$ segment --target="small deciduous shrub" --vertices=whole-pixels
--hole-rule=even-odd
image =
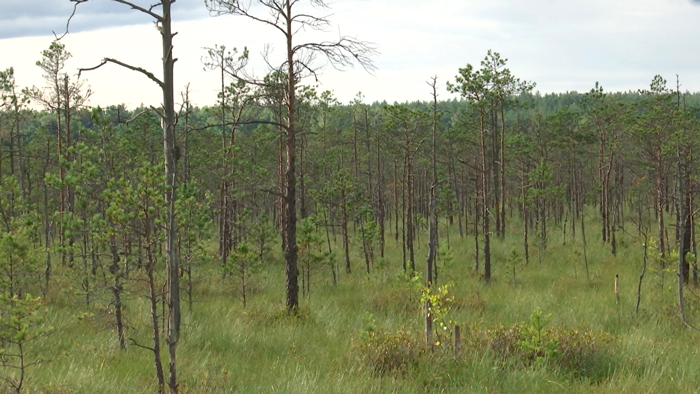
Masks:
[[[552,315],[547,315],[538,309],[533,312],[528,322],[516,324],[508,327],[501,325],[489,328],[484,328],[477,324],[465,328],[462,332],[461,354],[457,360],[487,353],[502,361],[502,365],[507,368],[527,368],[535,366],[547,368],[570,377],[585,379],[592,382],[601,382],[615,370],[615,338],[606,332],[595,331],[586,326],[571,328],[556,326],[548,326]],[[444,346],[429,348],[416,336],[405,330],[389,333],[378,329],[375,319],[369,312],[364,315],[364,327],[353,347],[362,366],[379,375],[396,374],[403,374],[425,363],[432,363],[432,368],[442,368],[439,363],[448,360],[455,360],[448,341]],[[441,349],[438,353],[449,357],[430,357]]]
[[[452,337],[452,328],[456,323],[447,317],[451,309],[454,302],[454,298],[449,291],[451,284],[447,284],[435,288],[420,285],[421,297],[420,302],[426,304],[428,315],[432,319],[434,333],[436,338],[435,345],[440,346],[445,340],[449,341]]]
[[[358,356],[360,363],[374,373],[379,375],[394,374],[404,374],[418,365],[421,357],[426,351],[425,347],[414,335],[409,332],[404,330],[400,330],[395,333],[390,333],[372,330],[374,331],[363,331],[360,340],[354,344],[353,348]]]

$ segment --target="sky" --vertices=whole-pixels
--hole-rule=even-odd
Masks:
[[[331,10],[309,10],[325,16],[329,13],[334,26],[325,33],[300,32],[298,40],[332,40],[343,34],[374,43],[380,52],[373,60],[378,70],[371,74],[358,67],[340,71],[325,66],[319,78],[319,91],[330,90],[342,102],[349,102],[361,91],[365,101],[401,102],[431,99],[427,82],[433,75],[438,77],[439,99],[456,97],[446,91],[445,82],[454,80],[459,68],[471,64],[478,66],[490,48],[508,60],[507,66],[517,78],[537,83],[536,90],[542,93],[590,90],[598,80],[607,91],[646,89],[654,75],[660,74],[675,87],[676,75],[680,76],[681,90],[700,91],[700,0],[344,0],[331,0]],[[176,91],[181,92],[189,82],[193,104],[202,106],[214,104],[219,83],[215,72],[205,71],[202,62],[207,47],[218,45],[250,50],[252,72],[260,76],[268,71],[260,56],[267,44],[273,49],[271,60],[276,63],[283,58],[284,38],[272,29],[239,16],[210,16],[202,0],[178,0],[173,7],[174,30],[178,32],[174,42]],[[77,77],[77,69],[95,66],[106,56],[160,73],[160,36],[149,17],[111,0],[91,0],[80,5],[62,42],[73,56],[67,64],[65,72]],[[0,71],[13,66],[19,86],[45,86],[41,71],[35,64],[55,36],[63,34],[74,3],[68,0],[0,0]],[[90,100],[91,105],[126,104],[130,109],[142,104],[157,105],[162,101],[158,87],[143,75],[111,65],[81,75],[94,92]],[[136,4],[147,7],[155,0],[132,0]]]

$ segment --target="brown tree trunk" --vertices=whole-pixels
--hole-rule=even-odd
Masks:
[[[506,211],[505,206],[505,191],[506,187],[505,176],[505,134],[506,130],[503,100],[501,98],[500,103],[501,131],[500,136],[500,162],[499,166],[500,172],[500,180],[501,184],[500,189],[500,200],[502,205],[500,215],[501,215],[499,233],[501,239],[505,239],[506,229],[506,224],[505,215]]]
[[[406,245],[408,252],[409,260],[412,274],[416,272],[414,243],[415,237],[415,228],[413,220],[414,199],[413,186],[412,163],[412,156],[407,156],[406,185],[407,192],[406,215],[406,224],[407,228]]]
[[[394,224],[395,228],[394,235],[395,240],[398,244],[399,234],[399,229],[398,225],[399,217],[398,184],[398,178],[397,161],[394,157],[394,169],[393,173],[394,177],[393,187],[394,193]],[[405,269],[405,261],[404,263],[404,271]]]
[[[285,177],[286,184],[285,197],[285,213],[283,229],[285,245],[284,253],[285,257],[286,289],[286,304],[288,313],[296,313],[299,305],[298,294],[298,269],[297,265],[298,247],[296,237],[296,177],[295,173],[296,145],[296,79],[293,43],[293,37],[294,33],[292,25],[293,20],[292,9],[294,2],[287,0],[285,4],[286,13],[287,77],[287,125],[286,151],[287,157]]]
[[[480,128],[481,142],[480,146],[481,152],[481,172],[482,224],[482,230],[484,238],[484,280],[489,283],[491,275],[490,246],[490,231],[489,227],[490,221],[490,215],[488,193],[488,175],[486,143],[486,130],[484,122],[485,113],[483,109],[480,109]]]
[[[475,272],[478,272],[480,268],[480,261],[479,228],[479,223],[481,215],[480,203],[481,199],[481,191],[480,175],[478,171],[474,171],[474,202],[473,227],[475,248],[474,249],[474,268]]]
[[[346,267],[346,273],[351,274],[351,265],[349,247],[348,221],[349,221],[347,209],[347,204],[345,190],[344,185],[341,189],[341,195],[342,222],[341,226],[343,246],[344,252],[344,256]]]
[[[437,195],[437,187],[438,183],[437,172],[437,98],[436,83],[437,77],[433,77],[431,85],[430,81],[429,84],[432,88],[433,100],[432,148],[432,181],[430,189],[430,197],[429,214],[430,218],[429,225],[429,241],[428,254],[426,260],[426,285],[429,289],[433,282],[433,269],[436,259],[438,243],[438,238]],[[432,346],[432,322],[433,318],[429,308],[429,302],[426,300],[425,311],[425,337],[427,346]]]

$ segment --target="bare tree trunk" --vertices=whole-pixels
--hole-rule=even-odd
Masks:
[[[163,125],[163,143],[165,163],[166,190],[165,201],[168,208],[166,232],[167,278],[168,330],[166,340],[169,352],[169,379],[168,384],[171,394],[176,394],[178,390],[176,360],[176,349],[179,338],[180,324],[180,303],[179,266],[177,244],[177,231],[175,207],[176,193],[175,130],[174,83],[174,63],[172,39],[174,35],[171,28],[171,6],[174,0],[166,0],[161,2],[162,6],[162,23],[163,99],[164,118],[162,119]]]
[[[153,262],[149,262],[146,268],[149,287],[149,298],[151,309],[151,320],[153,336],[153,346],[152,350],[154,357],[154,363],[156,370],[156,375],[158,383],[158,393],[164,393],[165,380],[160,353],[160,336],[158,320],[157,292],[153,274]]]
[[[377,215],[380,233],[380,256],[384,259],[385,251],[385,236],[386,204],[384,200],[384,180],[381,163],[381,155],[379,138],[377,137],[376,145],[377,161],[377,183],[376,187],[377,199]]]
[[[305,171],[304,165],[305,153],[305,138],[303,135],[300,137],[299,152],[299,176],[300,196],[299,200],[300,206],[300,215],[303,220],[308,216],[307,212],[306,201]]]
[[[521,187],[522,209],[523,233],[523,240],[524,252],[525,264],[529,266],[529,247],[528,232],[529,228],[528,223],[528,217],[529,219],[527,204],[525,180],[525,169],[524,165],[521,160]]]
[[[44,297],[48,296],[49,293],[50,281],[52,273],[52,263],[50,245],[51,240],[50,236],[51,232],[51,225],[49,217],[48,197],[49,199],[48,191],[48,187],[46,180],[42,180],[43,200],[43,210],[44,232],[45,262],[45,267],[44,278],[45,282],[44,291]],[[45,161],[43,172],[46,173],[48,168],[49,162],[50,146],[47,140],[47,148],[46,163]]]
[[[426,286],[430,288],[433,282],[433,267],[435,263],[437,251],[438,236],[437,199],[437,186],[438,182],[437,173],[437,90],[436,85],[437,77],[432,77],[432,83],[428,82],[432,89],[433,98],[432,151],[432,183],[430,189],[430,199],[429,212],[430,218],[429,227],[429,248],[426,260]],[[432,316],[429,309],[429,301],[426,301],[425,310],[425,337],[427,346],[432,346]]]
[[[506,186],[505,177],[505,136],[506,128],[505,121],[503,100],[501,98],[500,103],[501,132],[500,135],[500,162],[499,166],[500,174],[500,180],[501,184],[500,189],[501,212],[499,233],[501,240],[505,238],[506,229],[505,212],[506,214],[505,203],[505,184]]]
[[[662,172],[661,153],[656,151],[657,156],[656,171],[656,197],[657,213],[658,235],[658,239],[659,251],[662,257],[665,257],[666,252],[665,233],[664,215],[665,197],[665,183]],[[661,270],[665,269],[663,259],[661,259],[662,263]]]
[[[343,245],[345,264],[346,273],[351,274],[351,265],[349,249],[348,219],[347,206],[346,196],[345,191],[345,187],[341,188],[342,214],[342,224],[341,226]]]
[[[406,186],[407,191],[406,216],[407,235],[406,238],[406,246],[408,250],[409,259],[412,273],[416,273],[415,260],[414,240],[415,238],[415,228],[413,220],[413,208],[414,210],[413,187],[412,162],[412,156],[407,156],[407,173],[406,177],[407,181]]]
[[[122,306],[121,295],[123,288],[121,281],[123,275],[120,271],[119,262],[119,257],[115,240],[113,237],[110,241],[110,246],[112,258],[112,263],[109,269],[113,276],[113,283],[110,289],[112,290],[113,299],[112,303],[115,309],[115,321],[119,343],[122,350],[126,350],[126,346],[124,332],[124,327],[122,313]]]
[[[482,175],[481,179],[482,199],[482,227],[484,239],[484,279],[486,282],[490,282],[491,272],[490,245],[490,232],[489,228],[490,220],[490,215],[488,193],[488,174],[486,144],[486,130],[484,122],[484,111],[482,107],[480,110],[481,150],[481,171]]]
[[[297,86],[293,42],[294,31],[292,25],[293,21],[292,8],[294,2],[287,0],[285,2],[286,14],[287,84],[287,135],[286,146],[287,162],[285,177],[286,184],[285,197],[285,218],[284,232],[285,248],[284,252],[285,258],[286,286],[286,304],[288,313],[296,313],[299,305],[298,294],[298,269],[297,265],[298,247],[296,237],[296,176],[295,172],[296,148],[296,90]]]
[[[474,252],[474,268],[475,272],[478,272],[480,268],[480,259],[479,252],[480,248],[479,243],[479,222],[481,214],[480,203],[481,198],[480,193],[480,176],[477,171],[474,171],[475,175],[474,180],[475,185],[474,192],[474,218],[473,222],[474,240],[475,245]]]
[[[678,217],[679,219],[676,225],[679,230],[679,250],[677,276],[677,290],[679,313],[683,322],[685,323],[684,312],[684,286],[689,282],[689,264],[686,257],[690,250],[690,229],[689,194],[686,189],[686,182],[690,180],[690,176],[688,172],[684,158],[681,154],[680,147],[677,147],[677,170],[678,174],[677,187],[677,197],[680,210]]]
[[[583,245],[583,254],[585,267],[587,278],[587,279],[590,283],[590,276],[588,260],[587,255],[587,245],[585,229],[585,216],[586,215],[582,214],[580,219],[581,221],[581,233]]]
[[[399,229],[398,225],[399,217],[398,211],[399,212],[398,186],[397,161],[394,157],[394,173],[393,171],[394,177],[393,187],[394,193],[394,223],[395,227],[394,236],[396,242],[398,242],[399,236]],[[404,263],[404,271],[405,269],[405,261]]]
[[[408,158],[404,157],[404,162],[402,178],[403,182],[401,190],[402,194],[401,219],[401,228],[402,232],[401,236],[402,244],[402,263],[404,272],[406,272],[408,268],[407,255],[407,208],[407,194],[406,190],[408,181],[407,176],[407,159]]]
[[[644,277],[646,273],[647,266],[648,252],[647,254],[648,248],[648,241],[646,233],[644,233],[645,239],[643,246],[644,253],[643,254],[643,266],[642,271],[639,277],[638,284],[636,300],[635,313],[638,315],[641,302],[642,285]]]

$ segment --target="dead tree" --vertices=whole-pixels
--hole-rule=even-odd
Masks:
[[[161,79],[149,71],[112,58],[104,58],[100,64],[94,67],[80,69],[78,73],[95,70],[109,63],[140,73],[152,80],[161,88],[163,95],[162,107],[156,111],[160,115],[163,133],[163,144],[165,171],[165,203],[167,207],[167,219],[165,229],[166,233],[167,277],[168,330],[166,340],[169,350],[169,371],[168,384],[170,393],[178,393],[176,366],[176,349],[179,337],[180,319],[179,274],[177,240],[177,232],[175,212],[176,186],[175,137],[175,126],[176,120],[174,98],[174,64],[176,60],[173,55],[173,38],[177,33],[172,31],[171,18],[171,7],[176,0],[161,0],[147,8],[142,7],[125,0],[112,0],[149,16],[153,19],[162,38],[162,57],[163,75]],[[75,7],[90,0],[74,0]],[[160,9],[159,14],[155,10]]]
[[[432,125],[432,181],[430,189],[430,197],[429,214],[430,218],[429,227],[429,250],[426,262],[426,286],[431,287],[433,280],[433,269],[435,264],[438,244],[438,236],[437,191],[438,182],[437,173],[437,130],[438,126],[437,97],[437,78],[435,75],[428,83],[431,88],[433,100]],[[432,317],[429,310],[429,305],[426,301],[425,310],[425,326],[426,344],[431,347],[432,337]]]
[[[298,248],[296,237],[296,147],[298,130],[297,117],[297,91],[303,79],[309,76],[317,77],[318,66],[316,60],[319,56],[324,58],[336,68],[345,68],[353,65],[356,61],[366,70],[373,70],[372,57],[376,52],[375,48],[370,44],[351,37],[341,36],[336,40],[331,41],[296,43],[295,34],[302,30],[324,31],[331,27],[329,16],[316,16],[299,9],[302,5],[299,0],[258,0],[254,2],[241,2],[237,0],[204,0],[212,16],[235,15],[242,16],[269,27],[281,34],[285,44],[285,60],[278,68],[270,67],[274,71],[283,73],[286,77],[284,91],[286,112],[284,121],[279,124],[286,138],[286,164],[284,180],[284,210],[282,230],[285,260],[286,282],[286,305],[289,313],[295,313],[298,307],[298,271],[297,262]],[[265,86],[264,81],[256,78],[242,70],[235,77],[258,86]],[[310,6],[318,10],[327,10],[330,6],[323,0],[307,0]],[[268,49],[264,55],[267,64],[271,65]]]

